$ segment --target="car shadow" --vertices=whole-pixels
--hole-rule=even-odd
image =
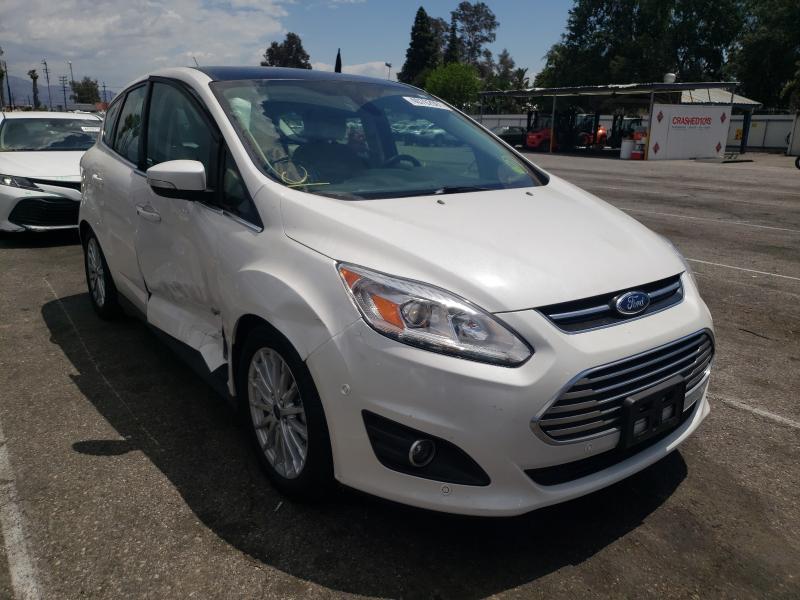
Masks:
[[[60,246],[75,245],[80,243],[80,238],[77,230],[58,230],[43,232],[24,232],[16,233],[0,232],[0,248],[42,248]]]
[[[404,507],[348,491],[335,492],[327,502],[307,506],[287,501],[270,486],[242,435],[235,413],[139,321],[128,317],[109,324],[95,317],[86,293],[46,303],[40,311],[53,339],[75,368],[74,382],[97,410],[118,432],[123,440],[81,440],[72,445],[75,452],[112,459],[133,450],[142,451],[171,482],[200,521],[230,545],[257,560],[292,575],[338,591],[381,597],[479,598],[533,581],[566,565],[578,565],[638,526],[671,495],[687,474],[687,466],[678,452],[623,482],[580,499],[515,518],[491,519],[456,517]]]

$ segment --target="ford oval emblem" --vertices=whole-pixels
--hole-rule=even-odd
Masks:
[[[640,291],[629,291],[617,297],[614,301],[614,307],[619,314],[626,316],[632,316],[640,314],[646,310],[650,303],[650,298],[647,293]]]

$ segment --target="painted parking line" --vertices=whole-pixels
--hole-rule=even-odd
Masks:
[[[796,429],[800,429],[800,422],[782,416],[763,409],[757,408],[739,400],[710,393],[708,395],[711,399],[760,416],[769,419],[773,421]]]
[[[699,259],[687,258],[687,261],[708,265],[732,269],[752,273],[786,279],[796,281],[800,281],[800,278],[791,276],[768,272],[751,269],[702,260]]]
[[[683,219],[712,222],[721,224],[741,226],[780,231],[795,233],[800,233],[800,230],[796,229],[756,224],[743,221],[735,221],[685,215],[678,214],[644,210],[632,208],[617,207],[624,211],[628,212],[678,218]]]
[[[12,587],[17,600],[38,600],[42,597],[34,566],[29,553],[25,532],[24,518],[19,505],[15,479],[9,455],[7,440],[0,424],[0,525],[2,531]]]

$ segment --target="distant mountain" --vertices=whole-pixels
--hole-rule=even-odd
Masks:
[[[32,95],[32,82],[29,78],[10,75],[7,82],[3,80],[3,94],[6,104],[9,105],[8,91],[8,87],[7,83],[10,84],[12,94],[15,105],[25,105],[32,104],[33,100]],[[61,87],[53,84],[55,79],[57,83],[57,77],[51,76],[51,81],[50,92],[52,95],[52,105],[54,109],[64,105],[64,94]],[[48,89],[43,75],[41,72],[38,83],[40,103],[45,107],[49,107]],[[70,97],[70,90],[68,86],[66,91],[68,104],[72,104]],[[115,95],[109,90],[107,94],[109,102]]]

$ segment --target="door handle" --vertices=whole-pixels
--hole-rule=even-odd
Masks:
[[[137,214],[144,219],[152,222],[157,223],[161,221],[161,215],[157,212],[151,207],[147,205],[137,205],[136,210]]]

